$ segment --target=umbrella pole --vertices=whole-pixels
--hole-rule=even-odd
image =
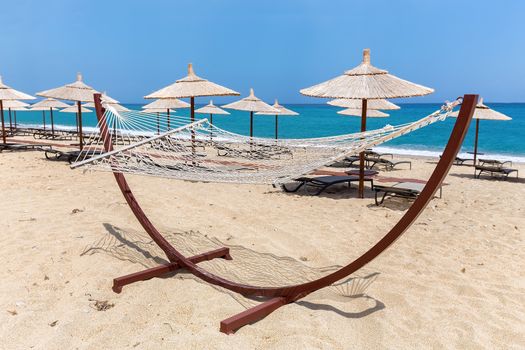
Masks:
[[[480,119],[476,119],[476,124],[475,137],[474,154],[474,167],[476,164],[477,158],[478,142],[479,124]]]
[[[13,129],[12,124],[11,109],[10,107],[8,111],[9,111],[8,115],[9,113],[9,125],[10,123],[9,128],[12,133],[12,127]]]
[[[213,115],[214,114],[210,113],[210,141],[212,141],[212,138],[213,134],[212,136],[213,120]]]
[[[253,111],[250,111],[250,138],[254,137],[253,136]]]
[[[360,153],[359,157],[360,159],[359,180],[358,197],[360,198],[364,198],[364,177],[365,157],[364,150]],[[366,130],[366,121],[367,105],[367,101],[366,99],[362,99],[362,104],[361,127],[361,132],[367,131]]]
[[[16,109],[13,114],[14,114],[14,121],[15,129],[17,129],[17,114]]]
[[[42,110],[43,125],[43,129],[44,131],[46,130],[45,115],[45,110]]]
[[[190,99],[191,108],[190,115],[190,121],[192,124],[195,120],[195,98],[192,96]],[[193,159],[196,159],[195,158],[195,132],[193,128],[191,130],[191,142]],[[193,163],[195,166],[195,161],[193,160],[192,164]]]
[[[82,119],[81,102],[79,101],[77,101],[78,113],[78,125],[79,129],[80,147],[81,152],[83,148],[83,140],[82,123]]]
[[[275,138],[277,141],[278,137],[278,115],[275,115]]]
[[[6,136],[5,132],[4,117],[3,102],[0,98],[0,111],[1,117],[2,135],[3,143],[6,144]]]
[[[167,129],[169,132],[170,128],[170,111],[168,107],[167,112]]]
[[[51,125],[52,135],[54,138],[54,124],[53,109],[54,108],[50,107],[50,113]]]
[[[157,133],[160,134],[160,121],[159,112],[155,113],[157,114]]]

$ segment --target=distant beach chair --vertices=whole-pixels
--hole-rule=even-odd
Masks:
[[[293,180],[300,183],[297,186],[291,189],[284,184],[280,185],[285,192],[297,192],[303,185],[307,193],[313,195],[318,195],[324,191],[331,186],[338,184],[344,183],[348,183],[348,186],[351,187],[351,183],[359,181],[359,176],[322,176],[318,177],[301,177]],[[370,183],[372,189],[374,186],[373,179],[366,176],[364,180]],[[313,191],[309,190],[309,188],[315,190]]]
[[[405,198],[411,200],[415,200],[419,195],[425,186],[427,184],[412,182],[400,182],[390,186],[375,185],[373,189],[375,192],[375,204],[378,206],[383,203],[387,196],[392,197],[398,197]],[[439,198],[442,198],[442,188],[440,185],[439,190]],[[378,197],[382,194],[381,200],[378,200]]]
[[[382,166],[388,171],[394,170],[396,166],[402,164],[408,164],[409,166],[410,171],[412,166],[412,165],[411,161],[400,161],[394,162],[390,160],[384,158],[378,157],[366,157],[365,155],[365,161],[367,162],[367,166],[368,168],[372,168],[377,165],[378,166]]]
[[[502,167],[506,165],[504,164],[508,164],[510,166],[512,166],[512,161],[502,161],[494,159],[479,159],[480,164],[478,165],[485,166],[493,166]]]
[[[453,164],[456,165],[470,165],[468,164],[464,164],[467,162],[474,161],[474,159],[470,158],[463,158],[456,156]],[[443,155],[438,156],[441,158],[442,156]]]
[[[475,165],[475,178],[480,178],[482,174],[484,174],[494,178],[498,178],[507,179],[511,173],[516,172],[516,178],[520,177],[519,176],[518,169],[508,168],[501,166],[493,166],[479,165]]]
[[[50,151],[52,150],[52,146],[43,144],[29,144],[11,143],[8,143],[4,144],[0,144],[0,152],[7,151]]]
[[[387,156],[390,156],[392,160],[393,158],[393,153],[380,153],[372,150],[372,149],[368,149],[364,152],[365,154],[365,156],[374,157],[383,158]]]
[[[90,155],[94,152],[90,150],[86,150],[80,151],[79,150],[73,151],[62,151],[54,149],[45,150],[45,155],[46,159],[53,161],[66,161],[71,164],[80,156],[84,159],[88,159]]]

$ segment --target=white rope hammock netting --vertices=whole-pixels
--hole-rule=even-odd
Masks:
[[[195,181],[213,182],[276,184],[289,182],[298,177],[336,161],[378,145],[444,119],[459,102],[447,103],[435,112],[414,122],[395,126],[388,125],[380,129],[363,132],[330,137],[301,139],[284,139],[280,140],[250,137],[232,133],[210,124],[206,118],[192,123],[189,118],[159,113],[145,113],[141,111],[118,112],[108,105],[104,117],[114,150],[110,152],[104,152],[100,121],[97,126],[97,131],[91,134],[84,149],[71,168],[83,167],[87,169],[137,174]]]

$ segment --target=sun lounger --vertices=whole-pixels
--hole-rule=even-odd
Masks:
[[[46,159],[54,161],[66,161],[71,164],[72,163],[81,155],[86,158],[85,159],[89,158],[89,154],[93,154],[93,151],[62,151],[54,149],[48,149],[50,150],[45,150],[45,155]]]
[[[52,146],[43,144],[27,144],[11,143],[8,143],[4,144],[0,144],[0,152],[5,151],[50,151],[52,150]]]
[[[365,161],[367,162],[367,168],[372,168],[377,165],[378,166],[384,166],[387,171],[393,170],[397,165],[404,164],[408,164],[411,171],[411,165],[412,167],[411,161],[403,161],[393,162],[389,160],[379,157],[365,157]]]
[[[321,176],[319,177],[301,177],[294,180],[300,183],[295,187],[291,189],[285,186],[285,184],[281,185],[282,189],[286,192],[297,192],[300,188],[304,186],[305,190],[312,195],[318,195],[331,186],[338,184],[344,183],[348,183],[349,187],[351,186],[351,182],[355,182],[359,181],[359,176]],[[374,187],[372,178],[365,177],[365,181],[370,182],[372,188]],[[312,192],[309,188],[314,190]]]
[[[474,159],[470,158],[464,158],[458,157],[456,156],[454,161],[454,165],[469,165],[464,163],[469,162],[471,161],[473,164]],[[443,155],[438,156],[441,158],[442,156]]]
[[[516,178],[520,177],[519,176],[518,173],[518,169],[508,168],[507,168],[500,166],[492,166],[480,165],[476,165],[475,168],[475,177],[479,179],[482,174],[485,174],[490,176],[490,177],[507,179],[510,173],[516,172]]]
[[[485,166],[493,166],[502,167],[506,165],[504,164],[508,164],[510,166],[512,166],[512,161],[502,161],[494,159],[479,159],[480,164],[478,165]]]
[[[382,158],[388,156],[390,156],[392,160],[394,155],[391,153],[379,153],[371,149],[367,149],[365,152],[365,156],[372,157]]]
[[[400,182],[396,184],[391,186],[374,185],[374,189],[375,193],[375,204],[378,205],[382,204],[387,196],[392,197],[399,197],[409,199],[416,199],[424,188],[426,184],[419,183],[413,182]],[[440,199],[442,196],[442,186],[438,189],[440,190],[439,197]],[[381,200],[379,202],[378,197],[382,194]]]

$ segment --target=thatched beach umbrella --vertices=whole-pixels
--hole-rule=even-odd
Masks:
[[[0,110],[1,120],[2,134],[2,138],[4,145],[6,142],[6,137],[4,119],[4,109],[3,105],[4,101],[17,100],[23,100],[36,99],[32,96],[24,93],[11,88],[3,83],[1,75],[0,77]]]
[[[146,99],[162,99],[185,98],[190,98],[190,113],[191,121],[194,122],[195,118],[195,97],[210,96],[238,96],[239,93],[230,89],[219,85],[197,76],[193,70],[191,62],[188,66],[188,75],[185,77],[166,87],[145,96]]]
[[[78,106],[76,105],[69,105],[68,107],[61,110],[60,111],[60,112],[69,113],[78,113],[79,111]],[[83,105],[81,105],[80,108],[80,112],[85,113],[89,113],[93,111],[87,108]]]
[[[357,108],[349,108],[342,110],[337,112],[337,113],[342,115],[349,116],[361,117],[362,115],[362,110]],[[385,113],[378,110],[373,109],[369,109],[366,111],[367,117],[374,118],[384,118],[389,116],[389,115]]]
[[[182,101],[176,98],[168,98],[164,99],[159,99],[152,102],[141,107],[144,109],[163,109],[166,114],[167,120],[167,128],[169,131],[170,125],[170,110],[174,109],[187,108],[192,107],[189,103]]]
[[[191,62],[188,65],[188,75],[172,84],[150,94],[144,97],[147,99],[161,99],[184,98],[190,98],[190,119],[192,123],[195,121],[195,97],[210,96],[235,96],[240,94],[238,92],[214,83],[200,77],[195,74]],[[192,129],[191,133],[192,149],[192,153],[195,153],[195,134]]]
[[[211,99],[209,104],[203,107],[196,110],[195,111],[196,113],[203,114],[209,114],[210,120],[209,118],[210,126],[210,140],[212,140],[213,136],[211,129],[213,126],[213,116],[214,114],[225,115],[229,115],[230,113],[224,110],[219,107],[214,105],[212,100]]]
[[[65,113],[75,113],[76,119],[77,132],[80,134],[80,129],[81,123],[80,119],[81,117],[81,113],[88,113],[93,111],[87,108],[83,106],[85,105],[72,105],[59,111]]]
[[[40,110],[43,112],[44,128],[45,130],[45,111],[49,109],[50,113],[50,117],[51,125],[52,135],[54,135],[54,122],[53,109],[68,108],[69,106],[67,104],[52,98],[47,98],[37,103],[36,103],[31,106],[31,110]]]
[[[209,114],[210,118],[210,124],[214,125],[213,124],[213,116],[214,114],[219,115],[229,115],[230,113],[213,104],[214,103],[211,99],[209,104],[194,111],[197,113],[202,114]]]
[[[101,96],[101,101],[104,106],[109,105],[107,106],[111,106],[114,109],[119,112],[123,112],[130,111],[129,109],[119,104],[119,101],[109,96],[108,96],[105,91]],[[95,108],[95,103],[92,101],[84,104],[82,105],[85,107]]]
[[[9,127],[11,131],[13,129],[12,110],[13,112],[15,108],[22,108],[28,106],[29,106],[29,104],[21,101],[15,100],[6,100],[3,104],[3,109],[8,110],[9,120]]]
[[[368,111],[373,110],[396,110],[400,109],[400,107],[389,101],[382,99],[378,99],[376,100],[372,100],[368,101],[367,106]],[[362,101],[355,99],[335,99],[327,102],[327,104],[338,107],[348,108],[355,109],[361,109],[362,105]]]
[[[29,109],[25,107],[14,107],[16,108],[11,108],[11,110],[13,114],[14,123],[14,127],[16,130],[17,126],[17,112],[22,111],[29,111]]]
[[[82,80],[82,75],[78,72],[76,81],[67,85],[37,93],[38,96],[53,98],[61,100],[65,100],[76,101],[78,122],[78,127],[80,146],[81,151],[83,148],[82,115],[82,111],[81,102],[93,102],[93,95],[99,92],[87,85]]]
[[[259,112],[255,114],[260,115],[275,115],[275,139],[278,139],[278,116],[280,115],[291,116],[300,115],[296,112],[291,110],[284,107],[279,104],[277,98],[272,106],[274,108],[278,110],[278,113],[266,112]]]
[[[492,120],[505,121],[512,120],[512,118],[494,110],[483,104],[483,98],[480,99],[475,109],[473,117],[476,121],[475,137],[474,152],[474,165],[476,165],[478,149],[479,120]],[[453,117],[457,117],[460,112],[452,112],[449,116]]]
[[[139,112],[151,114],[156,114],[157,124],[157,133],[160,134],[160,118],[159,114],[162,113],[167,113],[167,115],[171,115],[169,114],[172,113],[174,114],[176,111],[173,109],[157,108],[146,108],[142,110]]]
[[[370,62],[370,50],[366,48],[363,52],[363,62],[356,67],[347,71],[342,75],[311,87],[300,90],[302,94],[307,96],[337,99],[362,99],[361,108],[362,112],[361,125],[361,132],[366,131],[366,117],[368,100],[409,97],[426,95],[431,93],[435,90],[396,77],[388,73],[388,71],[374,67]],[[360,198],[364,198],[364,152],[360,152],[360,175],[359,190],[358,194]]]
[[[227,108],[236,110],[249,111],[250,113],[250,137],[253,137],[253,116],[254,112],[269,112],[273,114],[279,113],[279,110],[273,107],[256,97],[254,94],[253,88],[251,87],[249,96],[245,97],[238,101],[227,104],[222,106],[222,108]]]

